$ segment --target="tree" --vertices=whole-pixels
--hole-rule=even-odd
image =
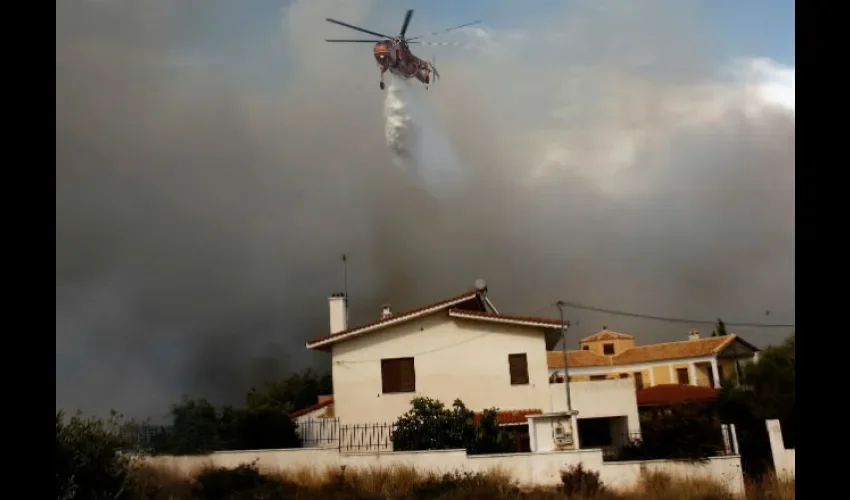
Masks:
[[[181,403],[175,404],[171,406],[172,426],[171,435],[162,451],[177,454],[195,454],[212,452],[220,449],[220,441],[219,437],[220,423],[216,408],[205,398],[193,399],[185,395]]]
[[[113,411],[106,422],[96,418],[84,418],[78,413],[67,421],[62,411],[56,411],[55,477],[56,483],[56,499],[61,500],[69,500],[74,498],[119,499],[129,498],[131,493],[131,459],[118,453],[127,444],[118,433],[123,418]]]
[[[477,425],[474,413],[459,400],[455,400],[450,410],[442,402],[429,398],[413,398],[411,410],[397,419],[391,438],[394,450],[401,451],[450,449],[466,449],[471,453],[496,453],[510,451],[513,443],[511,434],[499,427],[496,419],[497,411],[493,409],[486,410]]]
[[[712,333],[712,337],[726,336],[727,334],[725,323],[718,317],[715,328]]]
[[[742,454],[742,465],[747,473],[757,475],[765,471],[770,461],[770,450],[765,423],[766,419],[780,419],[786,446],[794,448],[796,439],[795,424],[795,333],[793,332],[781,345],[768,347],[763,350],[757,363],[752,363],[744,368],[741,387],[731,383],[725,383],[718,402],[718,413],[722,421],[735,424],[739,443]]]
[[[274,407],[279,408],[286,413],[315,404],[319,395],[332,394],[333,390],[331,377],[330,373],[318,374],[308,369],[302,373],[297,373],[277,381],[269,381],[259,387],[251,387],[247,393],[245,402],[247,407]]]
[[[287,414],[274,407],[266,406],[241,409],[226,406],[222,411],[220,422],[220,441],[222,450],[280,449],[301,447],[301,440],[296,431],[296,425]]]

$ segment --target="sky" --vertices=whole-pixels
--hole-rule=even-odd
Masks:
[[[248,385],[308,367],[327,367],[327,355],[305,351],[304,341],[327,332],[327,296],[342,289],[341,253],[348,253],[352,322],[373,320],[387,301],[398,311],[457,294],[484,276],[496,305],[505,312],[554,316],[556,299],[648,314],[745,322],[793,323],[794,296],[794,11],[792,2],[672,1],[410,1],[403,6],[390,0],[178,1],[69,0],[57,4],[56,331],[57,407],[98,412],[113,408],[139,416],[159,415],[184,393],[208,397],[218,402],[238,401]],[[415,175],[398,167],[384,136],[384,93],[377,88],[378,71],[366,46],[323,43],[322,39],[353,34],[323,21],[329,16],[391,34],[398,30],[407,6],[416,9],[409,33],[426,33],[481,18],[482,24],[437,39],[461,43],[460,48],[420,47],[422,57],[436,56],[442,79],[427,92],[413,84],[403,90],[418,109],[413,121],[442,143],[422,150]],[[692,325],[669,324],[573,310],[567,312],[577,339],[607,326],[649,342],[684,339]],[[459,193],[435,197],[440,169],[450,162],[474,180]],[[780,340],[788,329],[741,329],[737,332],[759,346]]]

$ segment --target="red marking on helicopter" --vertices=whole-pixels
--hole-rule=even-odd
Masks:
[[[415,78],[424,84],[426,91],[433,75],[435,81],[440,77],[433,60],[429,62],[414,55],[408,45],[422,43],[429,45],[433,42],[422,42],[417,39],[439,34],[480,23],[480,21],[475,21],[437,32],[410,38],[404,38],[413,13],[411,8],[406,13],[399,36],[393,37],[362,28],[327,17],[327,21],[336,24],[361,32],[382,38],[377,40],[347,39],[325,39],[328,42],[365,43],[374,43],[373,55],[379,67],[380,73],[380,88],[385,89],[383,78],[385,72],[389,71],[394,75],[403,79]],[[443,42],[437,45],[448,45]]]

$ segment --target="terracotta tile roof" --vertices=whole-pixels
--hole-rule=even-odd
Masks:
[[[541,409],[522,409],[520,410],[503,410],[497,411],[497,424],[504,425],[526,423],[528,415],[538,415],[543,413]],[[483,412],[476,412],[474,415],[474,421],[477,425],[483,415]]]
[[[593,335],[584,338],[579,341],[582,342],[603,341],[606,340],[632,340],[635,338],[630,335],[616,332],[605,329]]]
[[[570,367],[616,366],[657,361],[709,356],[720,352],[737,339],[749,346],[749,344],[738,338],[734,333],[723,337],[711,337],[703,339],[671,342],[631,347],[614,356],[607,356],[599,355],[589,351],[568,351],[568,363]],[[548,356],[548,365],[550,369],[564,368],[563,357],[561,351],[549,351]]]
[[[332,397],[321,402],[293,412],[289,414],[289,418],[293,419],[306,414],[310,413],[319,409],[324,408],[334,403],[334,399]]]
[[[368,329],[379,328],[386,324],[397,324],[401,322],[414,319],[429,311],[456,306],[476,299],[476,303],[472,306],[479,310],[483,310],[484,306],[477,291],[473,290],[456,296],[400,313],[395,313],[385,318],[380,318],[371,322],[344,330],[335,334],[327,335],[312,339],[307,342],[307,348],[312,348],[316,344],[330,340],[353,335]]]
[[[637,404],[640,406],[679,404],[691,402],[710,401],[716,399],[719,395],[719,390],[709,387],[674,384],[661,384],[649,388],[638,390],[636,393]]]

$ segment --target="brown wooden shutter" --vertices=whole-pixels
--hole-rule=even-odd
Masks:
[[[511,385],[525,385],[529,383],[528,367],[527,362],[527,357],[525,353],[519,354],[509,354],[508,358],[510,375]]]
[[[394,393],[415,392],[415,377],[414,362],[413,358],[397,358],[393,359],[385,359],[381,361],[382,389],[382,393]]]
[[[640,390],[644,388],[642,373],[640,372],[635,372],[634,375],[636,389]]]

